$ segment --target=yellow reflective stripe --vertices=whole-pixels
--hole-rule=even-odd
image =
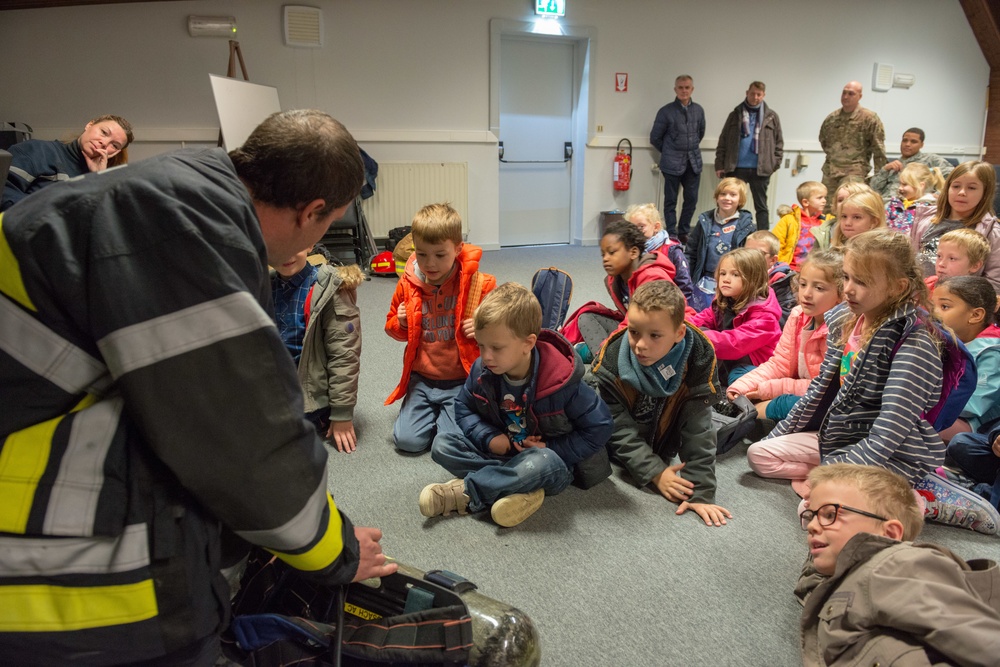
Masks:
[[[0,632],[47,632],[70,631],[134,623],[156,617],[158,612],[153,580],[146,580],[131,584],[84,588],[38,585],[0,586]]]
[[[301,571],[318,571],[330,566],[340,555],[343,549],[342,536],[342,522],[338,511],[331,496],[327,492],[327,498],[329,509],[329,518],[324,535],[319,542],[307,551],[299,554],[288,554],[270,550],[278,557],[292,567]]]
[[[76,412],[84,409],[96,403],[99,399],[98,395],[91,394],[87,394],[75,407],[71,409],[71,412]]]
[[[48,463],[52,440],[55,429],[62,417],[26,428],[7,437],[0,453],[0,532],[24,534],[38,483]]]
[[[21,274],[18,262],[11,249],[3,232],[2,226],[4,214],[0,213],[0,291],[29,310],[37,312],[37,308],[28,297]]]

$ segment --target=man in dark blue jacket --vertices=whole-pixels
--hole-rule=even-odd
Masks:
[[[660,108],[654,121],[650,136],[650,143],[661,153],[659,167],[664,177],[664,216],[667,233],[686,244],[690,224],[697,204],[700,176],[703,164],[699,145],[705,134],[705,117],[703,108],[690,99],[694,89],[692,76],[682,75],[676,78],[674,90],[676,95],[675,101]],[[675,212],[679,189],[682,185],[684,190],[684,200],[679,220]]]

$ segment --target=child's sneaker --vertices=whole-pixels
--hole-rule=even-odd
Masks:
[[[456,478],[445,483],[438,483],[427,485],[420,493],[418,502],[421,514],[426,517],[432,517],[442,515],[447,515],[453,511],[457,511],[461,515],[468,514],[467,508],[469,501],[469,496],[464,493],[464,480]]]
[[[512,527],[521,523],[540,508],[544,499],[544,489],[538,489],[529,493],[515,494],[501,498],[492,505],[491,516],[496,523],[504,527]]]
[[[996,535],[1000,521],[1000,512],[985,499],[953,482],[932,473],[914,485],[914,489],[926,500],[925,520],[968,528],[987,535]]]

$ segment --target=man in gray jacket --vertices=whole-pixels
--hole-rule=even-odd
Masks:
[[[908,129],[903,133],[900,148],[900,158],[887,163],[874,174],[870,182],[871,187],[882,196],[883,200],[887,201],[897,195],[899,184],[899,177],[903,168],[911,163],[922,163],[931,168],[937,168],[941,170],[942,177],[946,179],[953,169],[952,164],[942,157],[936,154],[923,152],[925,134],[922,129],[914,127]]]
[[[716,151],[715,170],[717,177],[737,177],[749,184],[755,207],[755,221],[758,230],[769,230],[767,192],[771,175],[780,167],[783,156],[783,138],[779,116],[764,103],[765,84],[758,80],[750,83],[744,100],[730,113],[720,135]]]
[[[690,99],[694,89],[692,76],[682,75],[676,78],[674,90],[676,95],[675,101],[660,108],[654,121],[650,136],[650,142],[660,153],[659,167],[664,177],[664,217],[666,230],[670,236],[686,243],[691,221],[697,205],[699,186],[703,163],[699,145],[705,134],[705,117],[703,108]],[[676,214],[676,205],[680,186],[684,187],[684,200],[680,218]]]

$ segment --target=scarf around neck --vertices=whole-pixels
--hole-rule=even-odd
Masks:
[[[762,123],[762,118],[763,102],[756,108],[751,107],[744,101],[741,111],[742,120],[741,125],[741,136],[746,137],[750,135],[750,112],[754,113],[757,116],[753,131],[753,136],[751,144],[751,149],[754,154],[758,154],[758,145],[759,135]]]
[[[668,242],[669,236],[665,230],[660,230],[653,235],[653,236],[646,240],[644,251],[646,253],[653,252]]]
[[[618,362],[620,377],[640,393],[655,398],[666,398],[675,393],[679,387],[693,342],[694,333],[689,327],[683,340],[678,343],[662,358],[650,366],[641,366],[628,344],[627,336],[620,347]]]

